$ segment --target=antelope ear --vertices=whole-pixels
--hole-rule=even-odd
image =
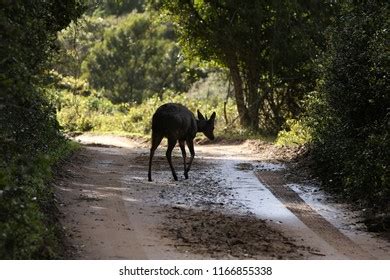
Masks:
[[[203,116],[199,110],[197,110],[198,118],[200,120],[205,120],[205,117]]]
[[[216,114],[217,113],[213,112],[209,120],[212,122],[214,122],[216,115]]]

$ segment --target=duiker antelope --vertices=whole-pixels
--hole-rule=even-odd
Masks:
[[[152,161],[155,151],[165,136],[168,140],[168,147],[166,152],[166,156],[172,172],[173,177],[177,181],[178,179],[171,160],[172,151],[178,140],[184,161],[184,175],[187,180],[188,178],[188,174],[195,155],[194,146],[193,141],[197,132],[203,132],[205,136],[214,141],[214,135],[213,133],[216,114],[214,111],[209,119],[207,119],[198,111],[198,119],[196,119],[193,113],[183,105],[175,103],[168,103],[159,107],[154,114],[152,120],[152,143],[150,151],[148,180],[152,182],[151,173]],[[191,157],[187,167],[186,160],[186,155],[185,144],[186,142],[191,155]]]

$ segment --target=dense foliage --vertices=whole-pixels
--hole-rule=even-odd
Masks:
[[[18,0],[14,1],[1,1],[0,12],[0,161],[0,258],[28,258],[53,257],[53,231],[43,211],[49,199],[49,192],[42,181],[48,176],[50,166],[67,148],[65,141],[59,132],[54,109],[46,99],[45,90],[43,86],[43,75],[47,60],[55,46],[54,42],[57,32],[65,27],[82,12],[82,7],[77,0],[57,1],[31,1]]]
[[[81,77],[81,65],[93,47],[98,43],[103,40],[105,30],[118,23],[118,20],[114,17],[108,17],[104,18],[100,17],[84,15],[75,22],[73,22],[65,29],[58,34],[57,44],[58,50],[50,66],[55,70],[63,75],[70,76],[77,78]]]
[[[376,211],[390,211],[390,114],[389,61],[390,57],[389,44],[389,4],[384,1],[365,1],[354,4],[346,5],[341,16],[330,32],[330,43],[326,58],[324,74],[324,83],[319,92],[311,98],[312,105],[309,112],[309,123],[313,130],[314,156],[318,173],[321,177],[325,186],[342,194],[352,200],[358,201]]]
[[[168,89],[176,91],[186,91],[189,85],[186,79],[187,68],[183,65],[179,49],[174,40],[173,31],[169,24],[155,23],[148,13],[131,13],[114,27],[106,30],[102,40],[93,47],[83,63],[83,76],[94,88],[103,90],[104,95],[115,103],[126,102],[132,102],[141,103],[143,99],[155,95],[162,97],[164,91]]]
[[[212,1],[165,0],[156,2],[155,6],[166,12],[169,19],[174,22],[179,36],[179,41],[188,56],[195,56],[207,61],[212,60],[217,62],[229,69],[233,82],[236,102],[242,126],[255,130],[261,129],[266,132],[277,132],[288,117],[297,116],[300,111],[299,102],[305,94],[313,89],[315,85],[315,77],[313,60],[325,44],[322,31],[328,24],[334,11],[332,3],[325,1],[282,1],[278,0],[270,1],[242,1],[238,6],[237,1],[232,0]]]

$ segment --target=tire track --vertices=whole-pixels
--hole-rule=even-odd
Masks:
[[[302,222],[334,248],[351,259],[374,259],[376,258],[367,252],[345,235],[312,208],[295,192],[288,187],[284,181],[280,172],[270,171],[257,171],[255,173],[258,179],[270,190],[272,194],[282,202],[286,208],[299,218]]]

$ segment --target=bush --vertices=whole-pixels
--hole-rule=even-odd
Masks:
[[[287,120],[285,125],[287,128],[283,130],[280,131],[277,136],[276,143],[277,145],[286,146],[299,146],[307,143],[310,142],[311,138],[311,133],[310,135],[309,129],[303,121],[301,120],[289,119],[291,120]]]
[[[55,258],[56,252],[57,240],[45,208],[50,200],[50,189],[45,183],[50,174],[50,167],[57,157],[64,154],[64,150],[67,144],[60,132],[54,109],[46,95],[43,74],[46,68],[48,59],[54,48],[54,43],[57,32],[65,27],[82,13],[83,8],[79,0],[67,1],[32,1],[19,0],[15,1],[1,1],[0,6],[0,149],[0,259]]]
[[[23,156],[14,159],[7,169],[0,169],[0,233],[0,259],[49,259],[58,258],[61,254],[61,242],[58,241],[59,230],[58,225],[52,222],[52,218],[53,213],[48,214],[49,210],[52,211],[53,196],[52,191],[47,184],[52,175],[52,166],[75,149],[77,146],[71,142],[61,141],[55,149],[48,153],[32,158],[26,158]]]
[[[66,131],[73,132],[86,132],[84,131],[117,133],[135,135],[149,135],[151,131],[151,118],[157,108],[163,104],[169,102],[181,103],[187,106],[192,112],[196,113],[197,109],[208,115],[215,111],[217,115],[216,135],[239,135],[247,132],[241,130],[237,120],[238,116],[234,102],[231,99],[226,105],[226,114],[228,117],[228,124],[224,119],[224,102],[217,96],[206,99],[199,99],[189,98],[187,94],[176,94],[170,91],[166,91],[162,100],[157,96],[146,99],[142,104],[136,105],[130,105],[125,103],[115,104],[91,88],[87,90],[92,93],[88,96],[81,94],[86,89],[69,88],[65,89],[52,87],[51,94],[53,101],[57,107],[57,118],[61,127]]]
[[[312,97],[309,122],[313,129],[313,154],[316,164],[316,171],[323,181],[324,186],[341,194],[350,200],[358,202],[374,211],[390,211],[390,148],[390,111],[390,92],[388,80],[389,74],[389,57],[388,38],[389,23],[388,18],[389,4],[380,4],[381,1],[365,1],[364,3],[347,5],[337,24],[330,31],[330,46],[325,63],[324,84],[319,93]]]

